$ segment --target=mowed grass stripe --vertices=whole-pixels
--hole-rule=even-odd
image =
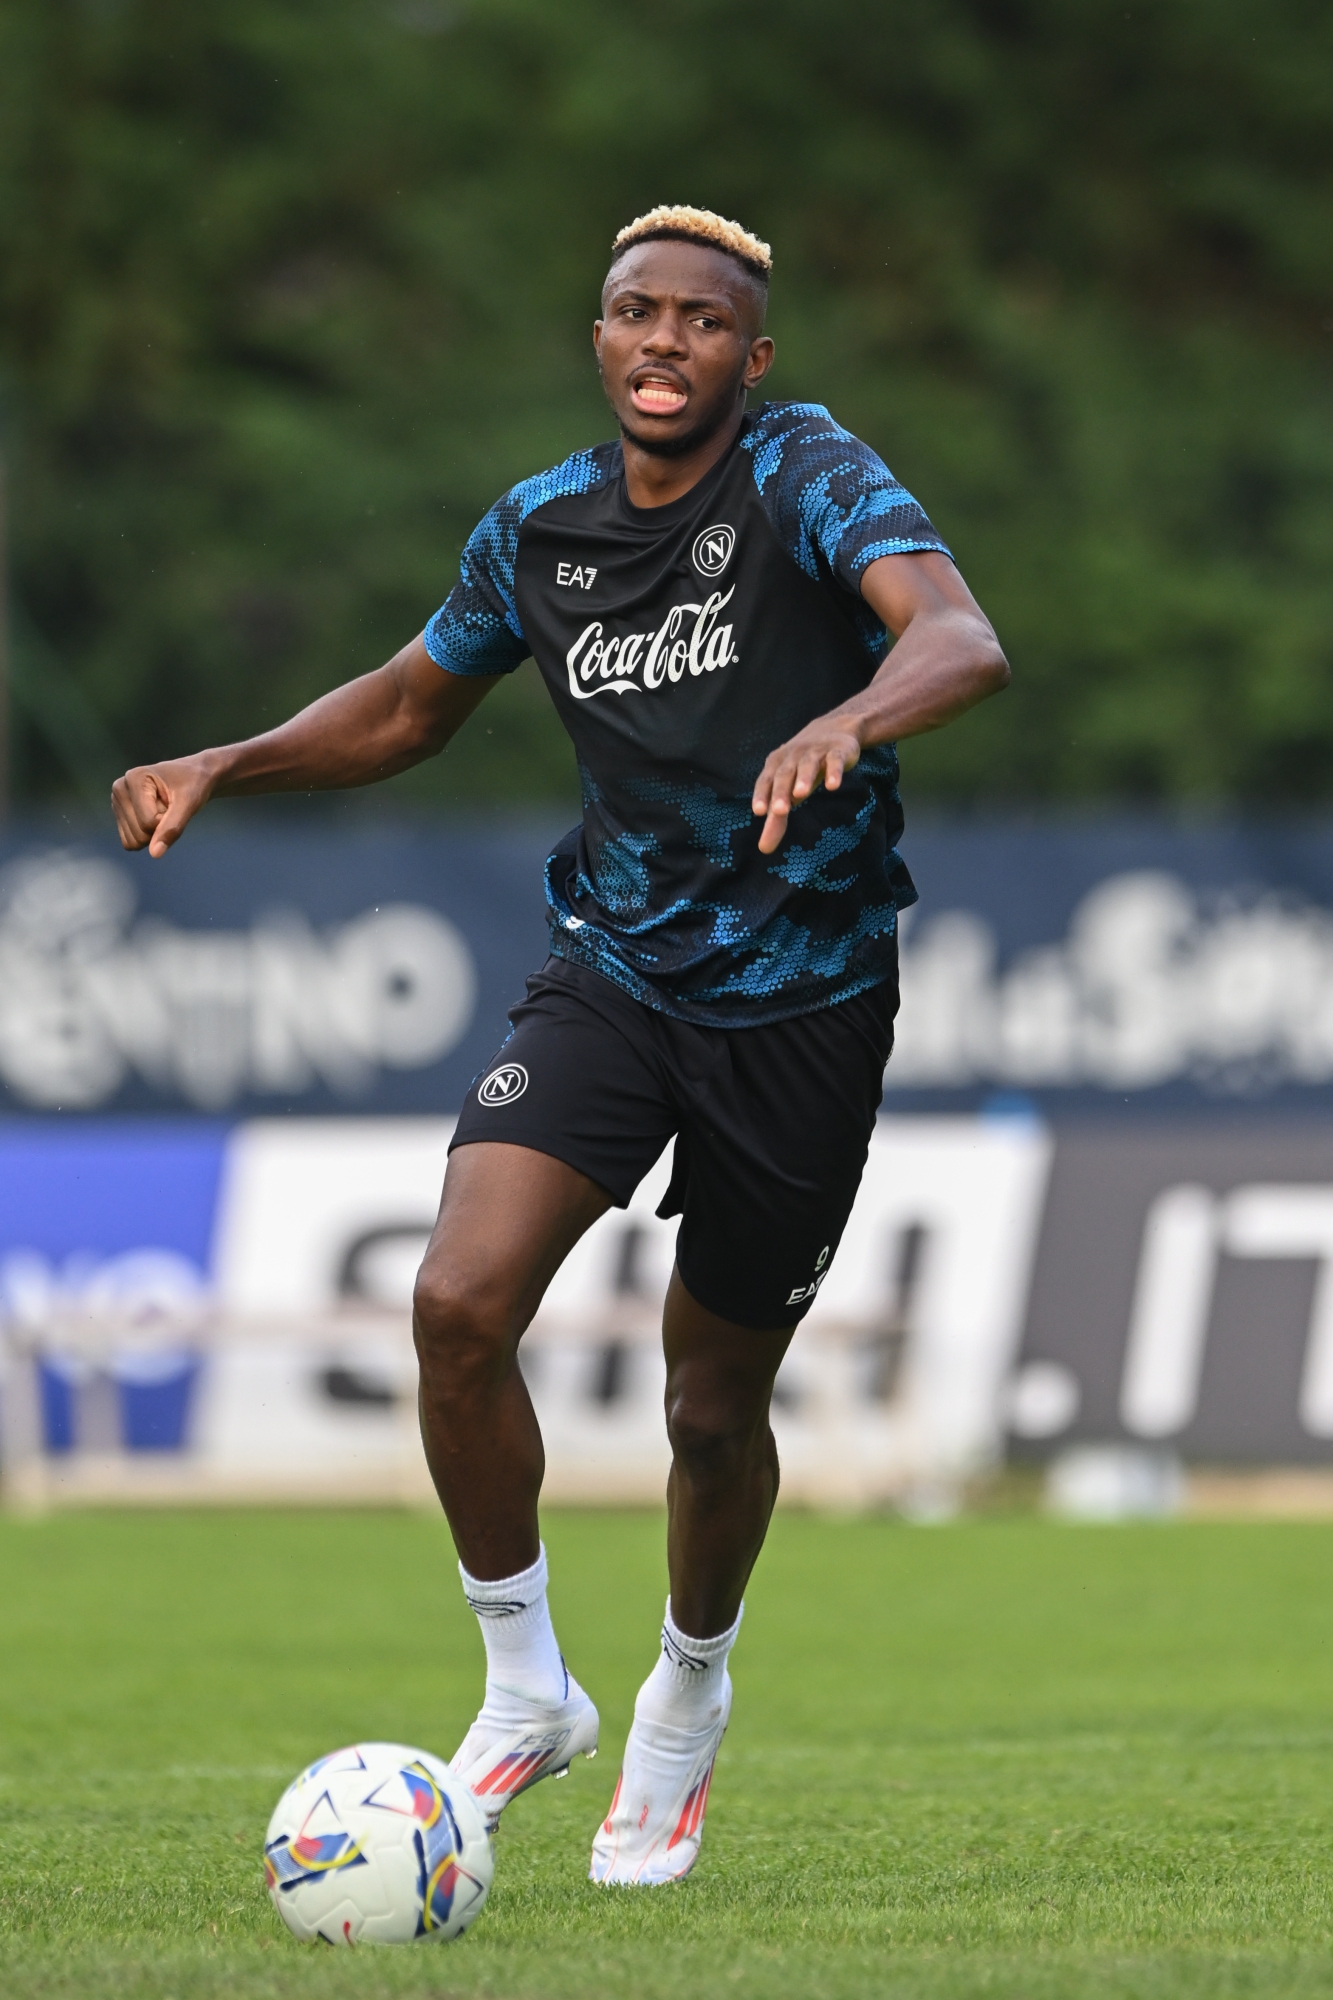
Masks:
[[[1326,1995],[1332,1987],[1329,1798],[1333,1759],[1333,1531],[1320,1525],[1186,1526],[1075,1530],[1023,1519],[931,1529],[781,1516],[753,1587],[734,1664],[737,1710],[718,1767],[702,1861],[692,1880],[664,1893],[604,1893],[585,1882],[588,1842],[609,1796],[636,1686],[652,1660],[665,1587],[661,1520],[648,1514],[554,1516],[546,1523],[561,1643],[603,1710],[603,1758],[517,1802],[502,1828],[493,1898],[473,1934],[447,1951],[304,1953],[280,1930],[259,1885],[261,1833],[283,1780],[313,1756],[355,1737],[390,1737],[449,1752],[479,1697],[482,1655],[442,1524],[410,1513],[77,1515],[0,1526],[0,1991],[17,1996],[396,1994],[681,1994],[1008,1996]]]

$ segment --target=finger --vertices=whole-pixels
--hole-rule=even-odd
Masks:
[[[825,784],[828,789],[836,789],[847,771],[855,768],[861,760],[862,748],[854,733],[835,740],[829,750],[826,768]],[[836,778],[831,775],[836,769]]]
[[[119,779],[113,786],[111,794],[112,811],[119,837],[123,848],[132,851],[139,849],[145,844],[147,836],[140,829],[137,821],[122,798],[124,779]]]
[[[146,844],[168,803],[168,793],[151,772],[131,771],[118,780],[113,788],[113,803],[123,843],[132,848],[139,848]]]
[[[127,776],[126,795],[144,835],[150,835],[171,803],[171,792],[166,782],[155,771],[147,770]]]
[[[801,757],[797,770],[793,787],[793,797],[797,799],[805,799],[818,787],[824,752],[817,750],[809,750]]]
[[[766,815],[771,795],[774,776],[783,756],[783,751],[779,750],[769,754],[755,784],[752,800],[752,810],[757,815]]]
[[[788,821],[787,808],[779,809],[775,807],[768,815],[760,835],[758,846],[760,853],[769,854],[775,851],[784,837]]]
[[[785,815],[790,811],[793,797],[793,785],[796,774],[796,759],[788,753],[783,753],[771,776],[766,803],[766,812],[770,815],[776,813]]]
[[[765,819],[758,844],[760,853],[773,853],[783,840],[792,806],[792,781],[795,775],[793,761],[785,757],[774,775],[770,788]]]
[[[193,814],[193,808],[185,799],[181,798],[173,802],[159,820],[149,843],[149,853],[151,858],[161,858],[180,837]]]

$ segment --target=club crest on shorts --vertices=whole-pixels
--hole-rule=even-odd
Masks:
[[[735,531],[729,524],[716,524],[701,531],[694,541],[692,552],[692,561],[701,574],[711,577],[720,575],[730,560],[735,542]]]
[[[509,1104],[521,1097],[528,1087],[528,1073],[523,1065],[516,1063],[506,1063],[496,1067],[482,1080],[477,1093],[479,1104],[494,1108]]]

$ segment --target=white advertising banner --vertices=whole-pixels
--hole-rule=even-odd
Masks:
[[[51,1498],[125,1494],[323,1501],[430,1497],[416,1425],[410,1289],[439,1201],[450,1119],[253,1120],[220,1136],[206,1253],[149,1238],[110,1257],[58,1258],[21,1244],[0,1257],[10,1361],[5,1401],[8,1469],[20,1455]],[[994,1459],[1001,1445],[998,1409],[1018,1350],[1052,1147],[1043,1126],[1027,1118],[882,1118],[843,1245],[779,1375],[774,1414],[787,1500],[851,1506],[931,1497]],[[657,1501],[667,1472],[659,1318],[678,1226],[655,1215],[668,1173],[665,1156],[625,1210],[608,1212],[565,1260],[523,1344],[522,1363],[544,1431],[550,1501]],[[43,1448],[35,1454],[30,1433],[40,1418]]]

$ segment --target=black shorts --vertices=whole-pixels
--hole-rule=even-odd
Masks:
[[[861,1177],[881,1095],[898,1002],[896,979],[820,1011],[760,1026],[712,1029],[655,1012],[591,970],[553,957],[527,982],[527,997],[511,1011],[512,1033],[465,1099],[451,1147],[490,1140],[521,1145],[560,1159],[592,1179],[622,1208],[674,1135],[676,1146],[670,1186],[657,1213],[682,1216],[676,1253],[679,1275],[693,1299],[722,1318],[758,1329],[777,1329],[798,1322],[810,1307],[838,1247]]]

